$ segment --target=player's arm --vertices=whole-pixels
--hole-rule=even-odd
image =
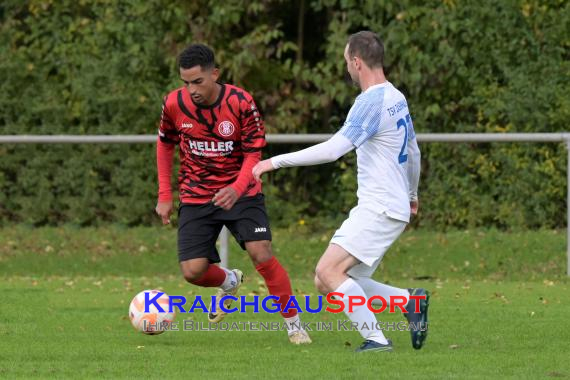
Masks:
[[[292,153],[276,156],[270,159],[272,165],[274,169],[286,167],[305,166],[316,165],[335,161],[355,148],[353,144],[344,136],[339,131],[328,140],[305,149]]]
[[[353,150],[355,147],[340,131],[324,142],[296,152],[276,156],[270,159],[259,162],[253,169],[253,176],[259,182],[262,174],[266,172],[285,167],[306,166],[321,164],[335,161],[347,153]]]
[[[158,134],[156,150],[157,162],[158,182],[159,188],[157,205],[155,211],[161,218],[163,224],[169,224],[171,215],[173,211],[173,199],[171,185],[172,167],[172,163],[175,149],[175,145],[179,142],[179,135],[168,113],[165,100],[162,111]]]
[[[258,182],[263,173],[283,167],[304,166],[320,164],[334,161],[356,148],[378,132],[378,127],[380,123],[381,113],[381,109],[375,104],[357,100],[352,107],[342,128],[327,141],[299,151],[274,157],[270,159],[262,161],[253,169],[253,175]]]
[[[246,93],[246,101],[242,102],[240,112],[241,136],[241,144],[243,155],[243,161],[238,175],[235,181],[229,186],[219,191],[213,198],[214,205],[218,206],[226,210],[231,209],[237,200],[247,192],[255,183],[252,173],[252,169],[261,160],[261,149],[266,145],[264,124],[261,116],[258,111],[254,101],[249,94]]]
[[[419,206],[418,192],[418,188],[420,176],[421,164],[421,154],[412,124],[409,125],[408,132],[408,163],[407,174],[409,185],[409,195],[411,210],[412,214],[417,214]]]

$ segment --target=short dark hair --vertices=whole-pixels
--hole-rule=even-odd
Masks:
[[[350,57],[356,56],[362,59],[369,68],[376,68],[383,67],[384,62],[384,47],[382,42],[378,35],[370,31],[361,31],[351,35],[348,40],[348,53]]]
[[[200,66],[203,69],[211,69],[215,67],[215,59],[213,50],[207,46],[202,44],[191,44],[184,49],[179,55],[178,60],[179,68],[184,69],[189,69],[196,66]]]

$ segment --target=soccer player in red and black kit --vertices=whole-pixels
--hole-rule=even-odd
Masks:
[[[262,148],[266,145],[264,126],[261,116],[250,94],[237,86],[218,83],[219,71],[215,66],[214,52],[203,44],[192,44],[179,55],[179,70],[184,86],[169,93],[164,99],[157,143],[157,158],[159,190],[156,212],[167,225],[173,210],[171,184],[172,162],[175,146],[179,146],[180,169],[178,178],[180,199],[178,237],[178,254],[182,273],[187,282],[204,287],[219,287],[217,300],[226,295],[236,295],[243,279],[243,273],[237,269],[229,270],[216,265],[220,260],[215,243],[223,225],[227,226],[242,248],[247,251],[256,269],[264,279],[271,295],[279,297],[280,310],[287,326],[290,342],[297,344],[311,343],[310,337],[301,327],[296,310],[283,311],[292,293],[290,281],[286,271],[272,254],[271,243],[271,234],[260,183],[253,179],[252,168],[260,161]],[[218,306],[214,313],[211,304],[208,318],[212,322],[219,322],[225,315]],[[224,306],[229,307],[232,301],[227,299]]]

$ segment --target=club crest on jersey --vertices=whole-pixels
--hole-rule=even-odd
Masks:
[[[221,135],[226,137],[231,135],[233,134],[235,130],[235,126],[229,121],[222,121],[218,126],[218,130],[220,134]]]

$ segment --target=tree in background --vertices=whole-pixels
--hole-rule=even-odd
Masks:
[[[363,29],[378,31],[386,43],[386,69],[389,79],[402,89],[412,105],[417,132],[544,132],[565,131],[570,114],[570,68],[569,51],[570,5],[564,1],[467,0],[461,1],[316,0],[196,1],[178,5],[162,0],[6,1],[0,5],[0,130],[1,134],[155,134],[162,96],[180,84],[175,65],[176,54],[190,42],[201,41],[215,48],[224,79],[250,89],[264,113],[269,133],[331,133],[340,127],[357,89],[346,83],[342,53],[348,34]],[[70,222],[85,225],[114,221],[131,225],[153,222],[152,203],[156,193],[152,146],[0,146],[0,220],[38,224]],[[476,226],[519,227],[562,227],[565,219],[565,152],[563,146],[534,144],[423,144],[425,164],[421,185],[422,212],[416,223],[435,228]],[[287,225],[301,218],[336,223],[331,210],[351,209],[355,183],[353,156],[327,167],[297,169],[274,175],[266,188],[270,213],[277,224]],[[268,146],[272,154],[295,149],[290,146]],[[276,193],[274,187],[288,190]]]

